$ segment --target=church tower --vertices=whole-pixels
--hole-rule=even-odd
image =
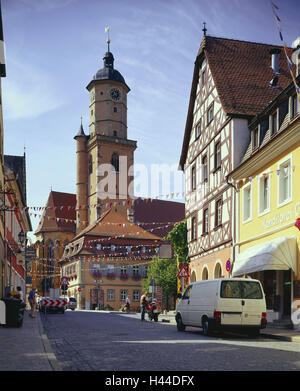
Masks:
[[[121,74],[114,67],[114,58],[110,50],[110,42],[108,38],[108,49],[103,58],[103,66],[94,76],[86,88],[89,92],[89,135],[76,137],[77,144],[81,143],[81,146],[77,145],[77,151],[82,149],[85,142],[86,154],[82,153],[78,157],[77,164],[85,166],[87,171],[86,179],[86,195],[84,195],[83,184],[80,189],[81,196],[77,195],[77,203],[86,196],[87,216],[90,223],[96,221],[105,210],[111,207],[127,218],[130,213],[131,202],[127,202],[133,195],[133,185],[134,175],[133,171],[134,157],[134,151],[136,147],[136,141],[127,139],[127,95],[130,90]],[[85,215],[84,209],[80,214]],[[77,166],[77,172],[81,171]]]

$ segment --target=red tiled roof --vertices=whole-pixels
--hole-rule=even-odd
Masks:
[[[76,220],[76,195],[74,194],[59,192],[51,191],[50,193],[38,227],[35,233],[36,235],[40,232],[51,232],[56,231],[75,232],[76,225],[73,220]]]
[[[117,212],[115,212],[112,208],[103,214],[97,221],[91,224],[85,229],[78,234],[73,240],[76,240],[85,235],[101,236],[106,237],[117,236],[122,238],[155,240],[159,240],[160,238],[153,234],[145,230],[138,225],[131,222]]]
[[[195,97],[199,74],[199,61],[202,56],[206,58],[221,102],[224,110],[228,114],[242,117],[247,116],[251,117],[257,114],[285,88],[291,82],[291,78],[288,68],[283,47],[273,45],[205,36],[201,43],[195,63],[193,78],[183,144],[180,161],[180,166],[182,170],[186,159],[192,125],[192,120]],[[271,58],[270,49],[281,49],[279,56],[279,63],[280,73],[278,76],[278,88],[269,87],[269,83],[275,76],[271,67]]]
[[[135,201],[134,208],[134,218],[136,223],[153,223],[151,224],[140,224],[140,226],[158,236],[164,237],[173,229],[175,223],[180,221],[185,218],[185,204],[178,202],[162,200],[151,200],[139,199]],[[174,222],[174,224],[166,224]]]

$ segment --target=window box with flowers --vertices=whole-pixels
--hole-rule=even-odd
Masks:
[[[107,274],[107,278],[110,279],[115,279],[115,275],[116,276],[114,272],[108,272]]]
[[[128,274],[122,273],[124,274],[120,274],[120,279],[125,280],[129,279],[128,278]]]
[[[98,270],[94,270],[93,272],[92,270],[92,276],[95,278],[101,278],[102,277],[102,273]]]

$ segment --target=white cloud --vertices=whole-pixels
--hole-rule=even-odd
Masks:
[[[53,77],[42,71],[29,65],[10,59],[9,68],[9,72],[6,79],[3,79],[3,101],[4,115],[5,119],[35,118],[42,114],[57,108],[63,104],[63,97],[56,91],[55,84]]]

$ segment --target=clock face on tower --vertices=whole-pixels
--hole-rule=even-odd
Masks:
[[[118,101],[120,98],[120,91],[116,88],[114,88],[110,90],[110,95],[113,100]]]

